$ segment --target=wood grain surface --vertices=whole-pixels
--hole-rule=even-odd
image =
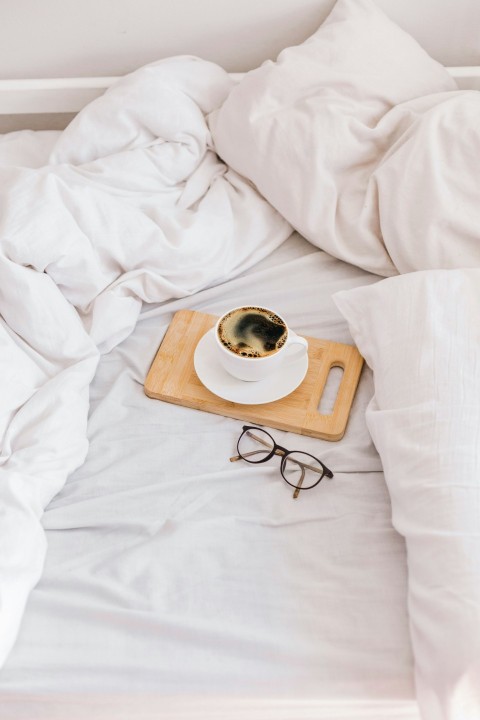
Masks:
[[[195,348],[202,336],[215,325],[217,318],[213,315],[187,310],[181,310],[175,314],[154,359],[146,378],[144,388],[146,395],[152,398],[196,409],[300,434],[335,441],[340,440],[344,434],[363,364],[363,359],[355,346],[310,337],[306,337],[309,344],[309,367],[305,379],[295,391],[280,400],[259,405],[244,405],[221,399],[204,387],[195,372],[193,360]],[[319,404],[331,367],[341,367],[344,371],[333,409],[332,414],[320,414]]]

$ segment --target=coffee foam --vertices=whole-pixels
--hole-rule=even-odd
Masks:
[[[279,351],[286,341],[288,332],[284,321],[274,313],[266,309],[253,306],[247,306],[232,311],[224,316],[221,320],[218,327],[218,336],[220,341],[226,349],[241,357],[256,358],[267,357]]]

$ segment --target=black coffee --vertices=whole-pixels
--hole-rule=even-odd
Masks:
[[[240,356],[255,358],[265,357],[276,353],[284,344],[287,338],[288,330],[282,319],[270,311],[257,307],[244,307],[232,311],[223,317],[218,328],[219,339],[227,349]]]

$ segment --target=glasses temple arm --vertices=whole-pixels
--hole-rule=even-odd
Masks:
[[[246,431],[246,435],[247,435],[252,438],[259,442],[265,446],[270,448],[271,450],[272,448],[272,446],[266,441],[250,432],[251,431]]]
[[[262,450],[254,450],[256,451],[251,451],[247,453],[243,453],[243,455],[237,455],[230,458],[230,462],[234,462],[242,458],[249,457],[256,454],[263,453],[265,452]],[[274,454],[282,456],[284,455],[283,451],[279,450],[275,450]]]
[[[297,499],[301,489],[303,482],[305,474],[305,470],[306,469],[302,468],[301,473],[301,477],[297,485],[293,494],[293,499]]]

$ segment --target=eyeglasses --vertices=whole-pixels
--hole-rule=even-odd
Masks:
[[[269,460],[275,455],[281,456],[280,471],[284,480],[295,489],[293,497],[297,498],[301,490],[311,489],[320,483],[324,476],[333,478],[333,472],[326,467],[321,461],[312,455],[301,451],[290,451],[277,444],[268,432],[255,426],[243,426],[241,434],[237,444],[238,455],[231,457],[229,461],[234,462],[242,459],[253,464],[263,463]],[[259,449],[259,444],[265,447]]]

